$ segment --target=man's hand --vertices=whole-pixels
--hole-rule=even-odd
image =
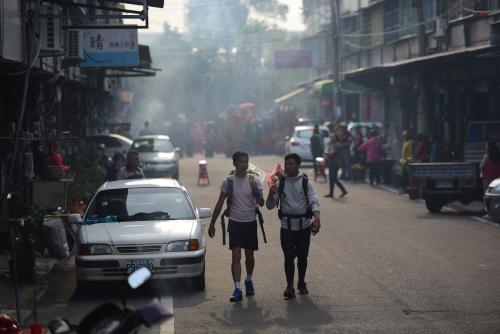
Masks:
[[[212,238],[215,236],[215,225],[214,223],[210,223],[209,227],[208,232],[209,237]]]
[[[312,222],[312,226],[314,233],[312,234],[316,234],[319,233],[321,226],[320,220],[319,216],[317,217],[315,217],[313,223]]]
[[[277,176],[275,180],[273,177],[273,181],[269,189],[271,195],[272,194],[273,194],[277,192],[279,183],[279,179]]]
[[[250,184],[252,192],[252,195],[253,193],[255,197],[257,193],[258,195],[257,182],[255,181],[251,181]]]

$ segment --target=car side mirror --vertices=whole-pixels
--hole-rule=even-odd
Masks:
[[[182,150],[180,147],[175,147],[174,151],[175,153],[179,153],[180,154]]]
[[[286,141],[290,140],[290,136],[286,136],[285,139]]]
[[[199,215],[200,219],[204,219],[212,217],[213,213],[212,209],[210,208],[200,208],[199,211]]]
[[[78,213],[73,213],[68,216],[68,222],[71,224],[81,224],[82,220],[82,216]]]

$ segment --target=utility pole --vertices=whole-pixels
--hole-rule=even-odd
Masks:
[[[418,71],[416,74],[417,104],[417,109],[415,123],[415,128],[417,132],[428,132],[428,124],[429,102],[428,104],[429,97],[428,74],[424,71]],[[418,52],[419,57],[424,57],[427,53],[427,47],[425,29],[424,5],[422,0],[413,0],[411,5],[415,8],[417,19],[417,30]]]
[[[331,0],[330,7],[331,5],[331,19],[332,43],[332,72],[333,76],[332,95],[332,102],[333,112],[332,119],[337,115],[342,118],[344,116],[342,110],[343,99],[342,99],[340,71],[340,35],[341,31],[340,26],[340,21],[339,0]]]

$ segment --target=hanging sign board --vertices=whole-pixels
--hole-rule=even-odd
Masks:
[[[85,29],[83,32],[83,39],[84,61],[79,65],[82,67],[124,67],[137,66],[141,63],[139,62],[138,41],[138,34],[137,29]]]
[[[289,51],[275,51],[275,67],[278,69],[287,69],[308,68],[312,68],[312,52],[309,50],[293,50]]]

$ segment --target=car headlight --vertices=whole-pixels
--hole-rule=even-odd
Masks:
[[[166,250],[168,252],[192,251],[199,250],[200,246],[199,241],[196,239],[192,239],[188,240],[176,241],[168,243]]]
[[[110,246],[109,245],[101,244],[81,244],[79,248],[79,255],[97,255],[112,254],[112,250]]]

